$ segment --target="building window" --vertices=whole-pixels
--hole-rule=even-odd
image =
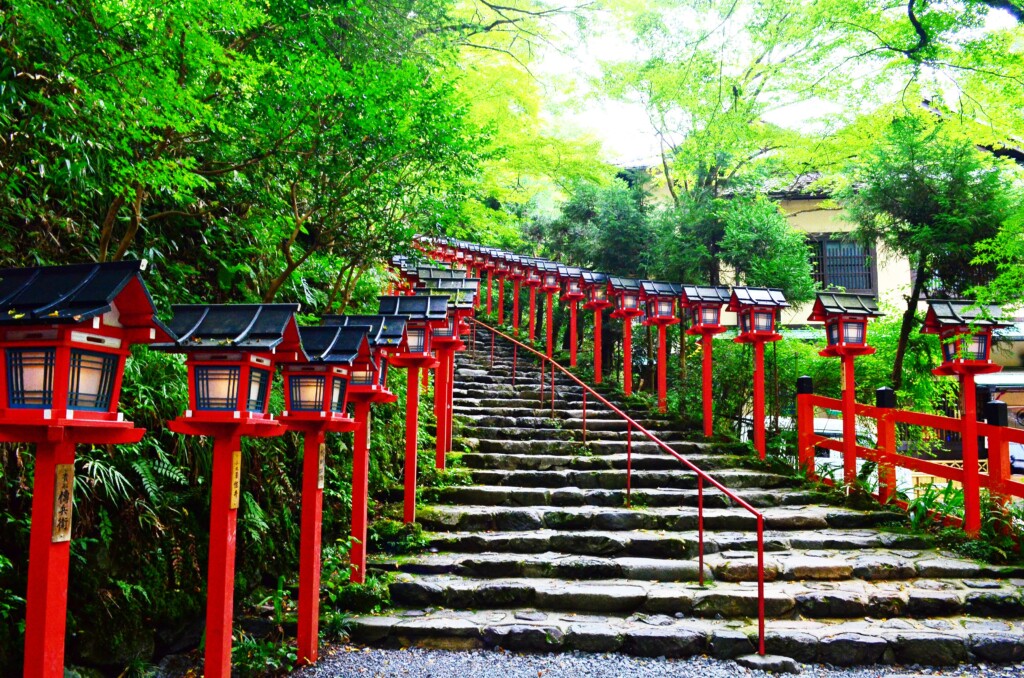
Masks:
[[[877,294],[877,280],[874,250],[859,243],[842,240],[829,234],[811,238],[810,244],[812,249],[812,273],[816,282],[821,288],[840,287],[850,292]]]

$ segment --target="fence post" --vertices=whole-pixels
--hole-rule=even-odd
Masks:
[[[1001,504],[1006,504],[1007,497],[1003,490],[1010,475],[1009,445],[1005,437],[1001,435],[988,437],[988,471],[990,478],[990,492],[993,498]],[[1005,402],[997,400],[986,402],[984,409],[987,423],[991,426],[1008,427],[1008,410]]]
[[[889,412],[896,406],[895,390],[887,387],[876,389],[876,408],[882,410],[879,414],[877,420],[877,439],[876,448],[879,454],[877,464],[879,501],[883,504],[890,502],[894,497],[897,489],[895,471],[891,456],[896,454],[895,424]]]
[[[797,379],[797,454],[799,467],[805,471],[809,479],[817,478],[815,463],[815,453],[812,439],[814,432],[814,409],[809,397],[813,394],[813,379],[809,376],[802,376]]]

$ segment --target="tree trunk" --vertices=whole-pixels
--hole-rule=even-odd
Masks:
[[[891,377],[894,390],[899,391],[902,386],[902,376],[903,364],[911,330],[913,329],[917,302],[924,287],[925,282],[926,266],[925,258],[922,256],[919,260],[914,283],[911,294],[907,301],[907,307],[903,315]]]

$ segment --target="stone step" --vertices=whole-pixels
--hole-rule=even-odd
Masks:
[[[471,473],[474,483],[487,485],[536,487],[549,488],[572,487],[584,489],[624,489],[627,484],[626,470],[603,470],[587,471],[559,470],[543,471],[521,470],[476,470]],[[791,477],[750,470],[722,470],[712,474],[720,483],[734,491],[752,488],[792,488],[800,485],[801,481]],[[630,485],[634,488],[660,488],[693,489],[698,486],[697,476],[681,468],[674,471],[633,471]]]
[[[708,654],[720,659],[733,659],[755,651],[757,639],[756,623],[658,614],[608,615],[576,614],[504,607],[477,611],[459,611],[424,609],[395,610],[386,616],[362,616],[351,619],[349,633],[355,642],[394,647],[419,646],[429,648],[465,649],[496,648],[518,652],[555,652],[624,653],[632,656],[682,658]],[[898,663],[907,665],[950,666],[967,661],[991,663],[1017,662],[1024,658],[1024,622],[954,616],[943,619],[923,621],[907,619],[871,619],[848,621],[772,620],[767,626],[765,642],[768,654],[788,656],[802,662],[849,666]]]
[[[698,531],[590,530],[585,531],[538,529],[533,531],[449,532],[427,533],[430,548],[436,551],[470,553],[514,553],[521,557],[553,551],[568,554],[615,557],[628,556],[658,558],[693,558],[698,555]],[[871,530],[822,528],[807,530],[765,530],[764,541],[765,551],[769,553],[796,550],[829,552],[843,550],[853,552],[875,549],[901,552],[916,558],[933,547],[932,540],[926,536]],[[758,546],[756,532],[741,532],[726,530],[707,530],[704,535],[705,554],[727,551],[756,551]]]
[[[588,471],[618,469],[624,471],[630,461],[634,472],[660,470],[690,473],[682,468],[679,461],[665,453],[633,454],[631,458],[625,453],[589,452],[591,448],[582,443],[566,443],[562,445],[562,454],[535,452],[521,454],[511,450],[507,452],[496,450],[485,452],[463,452],[462,464],[471,469],[495,469],[511,471],[534,470],[565,470]],[[732,468],[739,464],[738,458],[721,455],[687,454],[687,459],[703,470],[710,472]],[[469,448],[473,448],[473,441],[468,441]]]
[[[526,431],[536,427],[545,428],[553,421],[547,416],[531,416],[513,417],[492,414],[488,411],[460,415],[465,421],[473,426],[475,430],[490,428],[516,429]],[[610,431],[625,435],[627,424],[624,420],[613,414],[604,414],[592,417],[588,407],[587,427],[588,431]],[[696,432],[673,425],[669,426],[661,422],[640,418],[633,418],[637,423],[659,435],[663,432],[678,433],[688,439],[701,441]],[[583,426],[582,418],[578,419],[557,419],[562,430],[582,430]],[[540,414],[547,415],[550,411],[549,407]],[[638,437],[643,434],[633,433]]]
[[[475,438],[493,440],[522,440],[526,438],[540,440],[551,439],[583,442],[583,433],[582,426],[578,427],[563,426],[559,428],[547,428],[545,420],[538,420],[536,426],[522,427],[488,426],[474,425],[471,430]],[[593,429],[590,425],[591,421],[588,416],[587,441],[621,441],[627,438],[626,424],[619,420],[620,430]],[[663,442],[691,442],[699,445],[702,441],[694,440],[694,434],[689,431],[660,429],[655,433]],[[634,440],[640,441],[646,439],[642,434],[633,433]],[[718,449],[718,446],[706,445],[710,449]]]
[[[626,504],[626,490],[563,488],[552,489],[508,486],[473,485],[438,488],[426,488],[420,491],[421,501],[437,503],[500,506],[597,506],[621,508]],[[813,503],[821,498],[820,492],[799,490],[781,491],[777,489],[766,490],[744,489],[737,494],[756,508],[789,505],[800,505]],[[665,506],[697,506],[699,498],[696,490],[683,490],[644,488],[632,491],[632,502],[634,506],[660,507]],[[730,505],[730,500],[717,489],[705,490],[703,501],[706,508],[724,508]],[[401,501],[402,488],[396,488],[393,501]]]
[[[758,598],[756,582],[715,582],[702,587],[697,584],[609,578],[583,581],[568,581],[558,578],[531,578],[509,577],[496,581],[448,575],[411,575],[401,572],[390,584],[391,597],[397,605],[443,607],[454,609],[487,609],[514,606],[556,611],[603,614],[636,612],[716,618],[757,618]],[[873,582],[867,581],[778,581],[765,583],[765,615],[770,619],[801,617],[808,619],[935,618],[963,615],[1009,619],[1024,619],[1024,600],[1018,587],[994,580],[972,582],[985,588],[975,588],[957,579]]]
[[[550,551],[523,558],[519,553],[439,553],[399,559],[379,558],[373,560],[372,566],[380,570],[420,574],[449,574],[482,579],[505,578],[554,578],[570,580],[618,579],[666,582],[698,582],[699,562],[696,558],[608,557],[572,554]],[[903,581],[933,579],[937,577],[960,581],[967,588],[975,591],[1013,589],[1013,582],[1003,583],[1000,579],[1018,579],[1024,576],[1024,567],[996,567],[954,557],[935,557],[935,553],[871,549],[860,551],[782,551],[768,553],[764,560],[765,581],[807,582],[812,581]],[[704,576],[706,581],[737,582],[758,581],[757,551],[722,551],[704,554]]]
[[[530,432],[526,432],[517,440],[500,439],[494,440],[473,437],[475,450],[481,453],[518,455],[525,456],[535,455],[592,456],[625,455],[630,448],[634,456],[641,454],[663,457],[674,461],[676,466],[667,468],[683,468],[679,461],[658,444],[644,437],[636,436],[631,444],[624,440],[589,441],[585,444],[581,441],[550,439],[540,439],[530,436]],[[688,458],[697,459],[712,459],[723,455],[708,454],[710,446],[696,442],[662,441],[672,450]],[[738,467],[742,460],[738,457],[729,457],[731,462]]]
[[[571,530],[643,530],[690,531],[698,528],[698,510],[688,507],[613,509],[594,507],[528,507],[452,506],[432,505],[419,510],[419,521],[425,529],[436,531],[527,531],[544,529]],[[839,528],[865,528],[898,520],[899,514],[884,512],[860,512],[838,507],[814,506],[787,506],[762,510],[766,529],[781,530],[797,530]],[[752,514],[741,508],[716,509],[704,509],[704,525],[706,530],[756,530],[757,520]]]

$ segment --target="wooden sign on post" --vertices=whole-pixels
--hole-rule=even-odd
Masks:
[[[240,495],[241,468],[242,455],[241,451],[233,451],[232,468],[232,481],[230,503],[229,508],[236,509],[239,507]]]
[[[71,541],[71,527],[73,504],[74,464],[57,464],[55,468],[55,482],[52,539],[52,543],[67,542]]]

